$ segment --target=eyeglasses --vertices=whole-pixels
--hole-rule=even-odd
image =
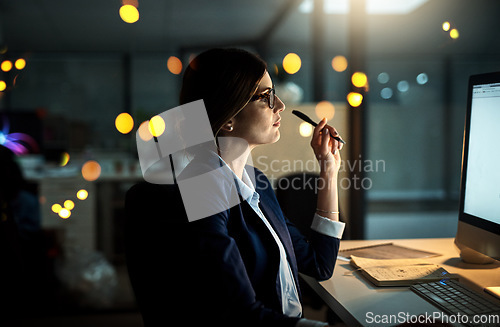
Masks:
[[[267,99],[268,104],[270,109],[274,109],[275,101],[275,89],[273,85],[273,88],[269,89],[269,91],[261,94],[257,94],[252,96],[250,100],[250,101],[254,101],[262,99]]]

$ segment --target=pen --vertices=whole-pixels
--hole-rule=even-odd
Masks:
[[[317,126],[317,123],[315,122],[306,115],[303,113],[297,110],[292,110],[292,114],[293,114],[300,118],[306,122],[309,123],[315,127]],[[331,135],[331,137],[340,142],[344,144],[346,144],[346,142],[339,137]]]

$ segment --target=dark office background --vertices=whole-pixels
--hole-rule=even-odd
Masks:
[[[344,0],[220,0],[118,1],[0,0],[0,61],[25,59],[26,67],[0,71],[5,87],[0,93],[0,144],[9,133],[22,132],[34,138],[41,149],[18,157],[31,191],[39,198],[42,226],[56,247],[60,246],[73,263],[78,255],[89,257],[117,286],[110,290],[114,295],[97,307],[134,312],[135,308],[124,267],[122,223],[124,192],[141,178],[135,147],[135,133],[141,122],[177,105],[182,75],[170,72],[166,63],[172,56],[181,60],[184,69],[192,55],[211,47],[241,47],[260,54],[267,62],[276,84],[292,85],[303,94],[287,108],[329,101],[339,108],[345,105],[348,129],[346,155],[351,160],[384,161],[383,169],[363,172],[362,176],[370,179],[370,187],[362,190],[342,190],[349,199],[346,210],[350,226],[347,238],[385,239],[427,237],[454,237],[460,180],[462,140],[468,75],[500,70],[500,45],[498,41],[500,0],[414,0],[410,1]],[[94,182],[81,178],[81,166],[90,159],[99,162],[102,174]],[[138,7],[140,18],[136,23],[125,23],[119,16],[120,5],[130,3]],[[128,134],[118,133],[114,120],[121,113],[128,113],[134,118],[134,129]],[[298,73],[288,74],[283,70],[282,60],[289,53],[299,54],[302,63]],[[70,217],[62,220],[51,208],[54,203],[62,204],[67,198],[75,202]],[[368,86],[354,89],[350,75],[357,71],[367,73]],[[364,94],[363,104],[357,108],[348,106],[346,96],[351,90]],[[348,61],[348,68],[339,72],[332,69],[332,58],[343,55]],[[78,275],[78,269],[62,265],[54,258],[54,266]],[[78,200],[75,192],[85,188],[89,194],[87,200]],[[89,308],[88,302],[74,301],[70,309]],[[443,22],[449,22],[450,28],[445,32]],[[94,292],[105,299],[108,293]],[[93,287],[103,280],[89,282]]]

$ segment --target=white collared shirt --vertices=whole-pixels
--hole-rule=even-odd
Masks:
[[[281,241],[271,225],[259,207],[259,194],[255,191],[255,187],[245,168],[241,179],[233,172],[234,181],[236,181],[239,192],[243,199],[247,201],[251,207],[262,220],[272,235],[276,242],[279,249],[280,257],[279,274],[281,290],[282,308],[283,314],[292,317],[301,317],[302,313],[302,308],[299,297],[297,288],[290,265],[287,259],[286,251]],[[345,225],[344,223],[328,219],[315,214],[311,228],[318,232],[332,237],[341,238]],[[313,327],[326,326],[326,324],[301,318],[295,327]],[[219,157],[222,163],[227,166],[223,159]]]

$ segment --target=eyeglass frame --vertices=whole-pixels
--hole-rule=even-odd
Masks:
[[[275,106],[276,94],[274,84],[273,87],[269,89],[265,93],[257,94],[253,95],[250,99],[250,102],[262,99],[267,99],[268,104],[270,109],[273,110]],[[271,94],[272,96],[272,101],[271,98]]]

